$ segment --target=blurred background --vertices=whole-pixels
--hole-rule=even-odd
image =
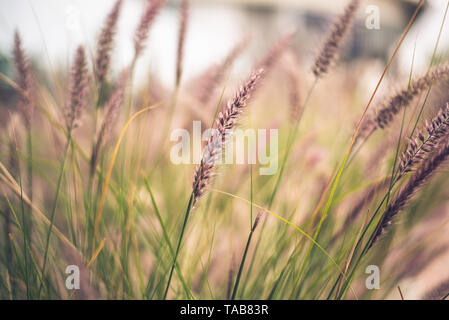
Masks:
[[[298,32],[295,46],[305,65],[310,65],[310,61],[318,50],[327,29],[334,16],[342,11],[346,1],[336,0],[193,0],[191,13],[192,17],[188,32],[185,57],[185,79],[195,75],[223,57],[242,34],[248,33],[252,36],[251,47],[235,69],[241,70],[258,52],[262,52],[287,28],[298,28]],[[66,68],[74,48],[80,43],[87,45],[92,51],[104,18],[113,3],[113,0],[18,0],[14,1],[0,0],[0,56],[2,72],[8,73],[8,62],[11,55],[14,28],[20,29],[25,46],[34,63],[48,63],[41,68],[62,66]],[[413,12],[418,0],[365,0],[359,13],[357,23],[347,41],[343,55],[344,60],[348,62],[361,57],[384,62]],[[157,75],[165,85],[170,86],[174,83],[178,10],[179,0],[169,0],[151,31],[149,49],[141,62],[137,78],[151,71]],[[429,0],[402,48],[396,68],[407,73],[411,63],[413,50],[416,42],[415,68],[419,71],[425,68],[437,36],[446,0]],[[117,44],[112,65],[116,66],[116,71],[129,64],[133,54],[132,36],[145,3],[141,0],[125,1],[123,13],[119,22]],[[441,37],[440,52],[446,51],[449,46],[449,25],[446,24]],[[369,29],[366,24],[375,22],[378,14],[378,28]]]

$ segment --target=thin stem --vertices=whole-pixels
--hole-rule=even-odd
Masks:
[[[150,187],[148,180],[144,177],[144,182],[147,189],[150,195],[151,200],[158,220],[161,226],[163,235],[168,245],[170,252],[171,255],[174,259],[175,253],[169,237],[168,233],[157,205],[153,194]],[[192,297],[192,294],[189,289],[179,268],[178,264],[176,264],[175,268],[182,283],[188,297]]]
[[[252,228],[249,234],[245,249],[243,254],[238,273],[236,279],[234,287],[232,292],[231,299],[231,300],[235,300],[235,297],[237,292],[241,277],[244,266],[248,251],[252,238],[254,231],[254,229]]]
[[[94,250],[90,247],[90,244],[93,244],[90,237],[92,229],[92,221],[95,217],[92,220],[92,214],[94,206],[93,201],[93,188],[95,177],[96,169],[96,165],[93,161],[98,135],[98,129],[99,123],[98,114],[104,98],[104,83],[100,83],[97,92],[97,98],[96,105],[94,113],[94,124],[95,124],[92,141],[91,151],[91,155],[89,161],[89,172],[87,188],[87,206],[86,210],[87,232],[87,238],[86,240],[88,245],[87,250],[88,255],[92,254],[91,250]]]
[[[177,263],[177,257],[178,257],[182,241],[190,213],[192,208],[194,196],[192,192],[190,197],[188,205],[186,211],[183,224],[178,242],[176,251],[174,257],[173,262],[169,276],[165,290],[163,298],[163,300],[166,300],[167,295],[170,285],[174,269]]]
[[[28,134],[27,141],[27,165],[28,185],[28,196],[31,202],[33,201],[33,178],[32,157],[32,142],[31,123],[30,126],[27,131],[27,136]],[[30,210],[28,231],[29,235],[27,236],[31,237],[32,229],[31,208]]]
[[[25,215],[24,201],[23,186],[22,182],[21,171],[19,167],[18,174],[20,188],[20,192],[22,219],[23,228],[22,232],[23,236],[23,249],[24,253],[25,271],[25,280],[27,299],[31,298],[30,294],[29,272],[28,259],[28,255],[26,249],[27,244],[29,240],[28,237],[27,226],[28,224]]]
[[[49,247],[50,238],[52,231],[54,223],[54,219],[61,186],[62,179],[65,167],[69,147],[71,143],[72,137],[72,128],[69,128],[68,133],[68,137],[64,152],[64,154],[60,170],[57,184],[55,197],[53,203],[52,209],[50,217],[50,223],[49,230],[47,236],[44,257],[43,265],[41,273],[42,275],[42,279],[40,283],[38,294],[37,296],[40,297],[41,292],[43,284],[46,265]]]

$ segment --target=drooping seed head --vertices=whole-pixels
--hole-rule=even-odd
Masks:
[[[399,112],[413,99],[430,88],[433,83],[447,80],[449,77],[449,64],[443,64],[434,67],[426,74],[417,78],[406,84],[398,91],[385,99],[383,103],[372,113],[367,116],[359,131],[359,138],[365,138],[378,129],[384,129],[389,126]]]
[[[445,106],[431,121],[426,123],[425,130],[421,130],[417,132],[414,138],[410,140],[404,152],[402,153],[398,167],[398,174],[395,180],[398,180],[407,173],[410,172],[428,156],[431,152],[435,150],[441,142],[449,136],[449,102]]]
[[[371,248],[384,233],[392,223],[395,216],[404,209],[405,206],[410,202],[412,198],[433,175],[449,156],[449,143],[445,142],[444,144],[438,146],[437,150],[434,151],[433,155],[426,159],[416,171],[412,175],[405,185],[401,188],[397,194],[392,200],[388,206],[382,218],[370,243],[369,248]]]
[[[409,101],[426,90],[436,81],[443,81],[449,79],[449,64],[442,64],[444,65],[437,66],[430,70],[427,74],[412,81],[409,86],[404,86],[399,92],[388,99],[378,111],[376,120],[379,127],[383,129],[393,120],[394,116],[398,114],[402,107],[406,106]]]

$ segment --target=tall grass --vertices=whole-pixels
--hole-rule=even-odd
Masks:
[[[406,285],[425,280],[430,266],[422,256],[441,264],[448,243],[444,233],[447,180],[446,161],[448,155],[449,107],[447,96],[435,89],[448,83],[448,65],[445,61],[435,64],[441,30],[426,74],[416,76],[412,65],[407,85],[397,92],[383,86],[385,81],[401,82],[400,76],[393,73],[396,56],[424,3],[420,1],[381,74],[376,74],[377,84],[369,96],[357,89],[366,85],[358,79],[364,68],[374,73],[369,63],[340,64],[338,56],[351,29],[357,27],[356,14],[362,1],[350,0],[337,16],[311,66],[298,53],[298,36],[303,30],[284,32],[265,53],[259,51],[247,71],[237,70],[235,78],[230,71],[251,38],[243,32],[221,60],[190,80],[184,73],[184,50],[189,39],[190,10],[194,3],[179,1],[179,31],[176,39],[166,39],[177,43],[174,85],[165,89],[152,74],[149,84],[135,81],[134,74],[145,51],[152,48],[148,35],[166,1],[148,0],[131,38],[135,55],[122,71],[112,63],[117,29],[126,1],[118,0],[112,5],[96,41],[91,62],[80,45],[75,52],[70,74],[48,70],[38,71],[27,57],[27,44],[15,33],[11,61],[16,65],[13,74],[0,74],[1,81],[14,91],[13,109],[5,114],[5,128],[0,129],[0,210],[1,214],[0,297],[6,299],[352,299],[420,297],[441,300],[448,296],[447,273],[421,290]],[[261,164],[219,165],[224,149],[236,128],[277,128],[279,133],[278,171],[272,176],[258,175]],[[200,120],[216,130],[203,145],[199,165],[176,165],[169,160],[171,128],[180,123],[190,131],[191,120]],[[365,267],[374,264],[381,268],[381,289],[373,291],[365,288]],[[65,286],[66,266],[77,265],[81,273],[81,289],[72,291]],[[398,269],[404,258],[413,262],[413,271]],[[377,93],[383,88],[385,96],[377,106]],[[59,89],[66,87],[62,106]]]

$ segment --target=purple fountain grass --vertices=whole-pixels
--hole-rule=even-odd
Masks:
[[[429,88],[434,82],[447,80],[449,77],[449,64],[444,64],[435,67],[424,75],[410,82],[410,85],[405,85],[396,93],[386,98],[377,110],[372,113],[366,118],[359,131],[359,138],[365,138],[377,129],[384,129],[391,123],[402,108],[406,106],[409,101],[416,97]]]
[[[236,94],[235,97],[229,100],[226,107],[219,113],[215,123],[213,132],[206,146],[200,164],[196,167],[192,188],[193,186],[193,207],[197,202],[199,198],[203,193],[206,187],[210,182],[213,176],[216,163],[219,158],[222,154],[222,150],[230,134],[237,124],[238,117],[244,110],[251,95],[254,91],[263,73],[263,69],[260,69],[253,73],[243,86],[242,85]]]
[[[179,238],[173,261],[164,293],[163,299],[166,299],[170,285],[173,273],[177,260],[188,219],[192,210],[195,206],[200,196],[204,194],[206,186],[210,183],[213,176],[216,163],[222,153],[223,148],[229,135],[235,127],[237,123],[238,117],[243,111],[251,95],[254,91],[263,73],[263,68],[253,72],[248,80],[240,88],[233,99],[229,100],[227,105],[219,114],[208,142],[206,145],[200,164],[196,167],[193,181],[191,194],[184,218],[183,224]]]
[[[449,155],[449,143],[446,143],[439,146],[432,156],[426,159],[400,190],[390,203],[387,208],[382,218],[379,223],[370,243],[369,248],[371,248],[384,233],[392,223],[394,218],[411,200],[416,193],[434,174],[438,168],[442,165]]]
[[[116,34],[117,24],[121,9],[123,0],[117,0],[114,5],[112,9],[106,18],[106,19],[98,39],[97,50],[95,62],[95,72],[97,81],[101,84],[106,81],[107,76],[110,66],[111,52],[113,48],[114,40]]]
[[[330,33],[326,39],[322,48],[316,59],[312,68],[312,71],[317,78],[323,77],[328,71],[335,59],[338,51],[350,27],[353,23],[355,15],[360,3],[360,0],[351,0],[346,7],[343,13],[333,25]]]
[[[32,86],[32,79],[29,64],[26,55],[22,46],[22,41],[19,32],[15,30],[14,39],[14,48],[13,52],[14,60],[17,71],[17,83],[19,87],[23,90],[23,92],[29,96],[31,96]],[[22,95],[19,95],[18,108],[22,114],[24,119],[25,125],[28,129],[31,125],[31,120],[34,109],[34,107],[32,103]]]
[[[423,161],[426,157],[430,153],[440,144],[441,140],[447,137],[449,133],[449,103],[447,103],[445,107],[439,112],[437,116],[430,121],[426,123],[425,131],[421,130],[416,133],[415,138],[410,141],[406,149],[401,155],[396,180],[398,180],[407,173],[412,171],[414,167]]]
[[[74,63],[72,67],[70,83],[70,99],[67,105],[66,110],[66,117],[67,127],[69,131],[79,126],[79,122],[83,111],[87,105],[88,85],[88,79],[87,66],[85,52],[84,48],[81,46],[79,46],[76,51]]]
[[[80,45],[77,49],[75,55],[75,59],[72,68],[70,82],[70,100],[66,107],[67,142],[64,149],[63,156],[56,185],[56,191],[50,215],[49,216],[50,224],[46,239],[44,255],[43,256],[43,264],[41,272],[44,276],[46,268],[50,242],[51,235],[52,233],[58,200],[60,192],[70,145],[72,141],[72,132],[79,124],[82,113],[87,104],[88,84],[88,79],[86,57],[84,48]],[[37,297],[39,296],[43,288],[43,280],[40,281]]]

